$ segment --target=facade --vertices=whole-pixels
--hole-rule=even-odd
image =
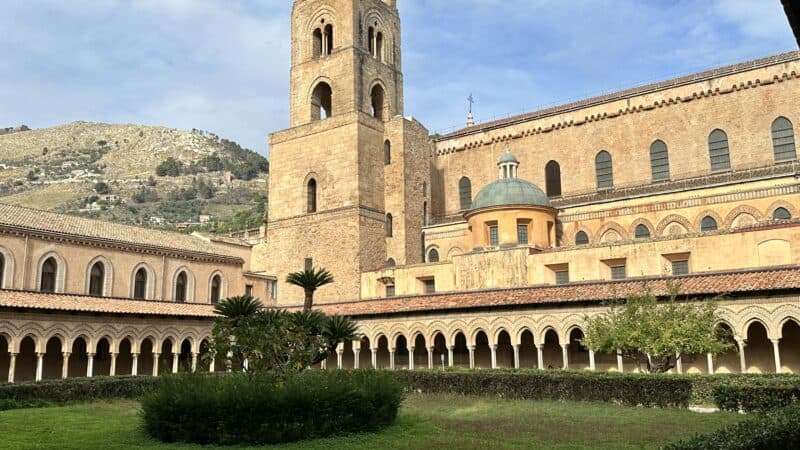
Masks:
[[[422,123],[404,115],[400,19],[395,0],[297,0],[293,3],[290,102],[290,128],[270,134],[271,164],[269,211],[257,240],[249,232],[235,238],[186,236],[84,220],[0,205],[0,243],[2,286],[0,293],[0,374],[7,373],[9,381],[100,374],[155,374],[167,370],[212,370],[199,358],[210,333],[215,299],[249,292],[271,306],[292,309],[302,304],[302,290],[283,282],[287,274],[308,267],[326,267],[336,280],[316,292],[315,305],[325,312],[352,316],[359,322],[364,339],[343,344],[325,366],[399,368],[458,366],[477,368],[526,367],[629,371],[639,369],[619,355],[594,354],[581,345],[585,317],[605,310],[604,302],[649,289],[663,298],[677,284],[682,295],[700,300],[718,296],[721,324],[732,332],[738,348],[722,356],[682,355],[676,372],[800,372],[800,187],[795,134],[800,118],[800,52],[791,52],[493,122],[478,124],[432,139]]]

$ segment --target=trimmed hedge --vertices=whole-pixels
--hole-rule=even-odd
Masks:
[[[795,404],[787,407],[771,410],[765,413],[756,415],[739,423],[724,428],[714,433],[697,436],[665,447],[671,450],[724,450],[782,449],[800,448],[800,404]]]
[[[16,384],[0,384],[0,410],[30,407],[46,406],[50,404],[83,401],[89,401],[112,398],[136,398],[154,390],[160,383],[160,378],[146,377],[110,377],[72,378],[64,380],[47,380],[39,382],[28,382]]]
[[[165,377],[157,390],[143,399],[142,405],[145,430],[153,437],[165,442],[182,442],[202,444],[274,444],[330,436],[339,434],[375,431],[394,423],[403,395],[403,387],[392,374],[385,372],[359,370],[355,371],[307,371],[282,382],[269,375],[230,374],[221,378],[204,375],[182,375]]]
[[[750,412],[757,411],[764,411],[781,407],[787,406],[793,403],[800,401],[800,385],[792,386],[720,386],[714,389],[715,402],[721,410]]]

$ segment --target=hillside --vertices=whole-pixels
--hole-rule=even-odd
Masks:
[[[177,224],[196,223],[209,217],[224,229],[257,226],[265,206],[267,190],[268,162],[258,154],[210,133],[197,130],[187,131],[155,126],[119,125],[84,122],[72,123],[45,129],[29,130],[8,128],[6,133],[0,133],[0,202],[126,223],[152,225],[175,228]]]

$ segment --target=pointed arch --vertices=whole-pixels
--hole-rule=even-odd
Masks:
[[[113,295],[113,279],[114,281],[113,267],[111,261],[103,255],[98,255],[90,261],[86,268],[85,281],[85,293],[91,296],[106,297]]]
[[[325,81],[319,81],[314,87],[311,93],[310,99],[311,105],[311,120],[314,121],[324,120],[332,117],[334,113],[333,104],[333,91],[330,84]]]
[[[216,270],[210,275],[208,284],[209,303],[214,305],[218,303],[227,296],[227,283],[222,271]]]
[[[724,225],[724,221],[722,217],[714,211],[710,210],[705,210],[698,215],[695,219],[693,230],[703,232],[710,232],[718,230],[722,226]]]
[[[185,266],[180,266],[173,274],[171,286],[172,300],[179,303],[192,302],[194,301],[194,290],[195,286],[194,281],[194,277],[189,268]]]
[[[562,195],[561,174],[560,164],[556,161],[552,160],[545,165],[545,179],[546,193],[548,197],[559,197]]]
[[[155,298],[155,287],[156,283],[155,272],[150,265],[144,262],[141,262],[134,267],[131,273],[131,290],[130,294],[131,298],[142,300],[151,300]]]
[[[41,256],[37,264],[36,281],[36,289],[43,292],[63,293],[65,290],[65,284],[67,268],[66,262],[60,254],[54,251],[50,251]]]
[[[462,176],[459,180],[458,184],[459,200],[460,210],[464,211],[471,209],[472,199],[472,188],[471,181],[467,176]]]
[[[10,289],[14,288],[15,260],[13,253],[4,247],[0,246],[0,289]]]
[[[656,228],[656,236],[662,236],[684,234],[688,232],[691,228],[691,224],[685,217],[675,214],[671,214],[661,220]],[[676,224],[680,227],[675,227]]]
[[[375,82],[370,91],[370,113],[372,117],[381,120],[388,118],[388,110],[386,98],[386,90],[380,82]]]

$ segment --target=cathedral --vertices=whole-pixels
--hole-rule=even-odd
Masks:
[[[628,372],[639,368],[619,354],[596,354],[582,346],[585,317],[604,312],[607,302],[649,290],[664,297],[677,285],[681,295],[699,302],[719,296],[720,327],[730,330],[737,347],[724,355],[682,355],[674,373],[800,373],[800,185],[794,124],[800,122],[800,51],[781,54],[486,123],[475,123],[470,116],[464,129],[433,137],[423,124],[404,112],[400,17],[395,0],[294,0],[292,15],[289,128],[270,134],[270,205],[256,240],[230,236],[179,235],[0,205],[0,375],[9,382],[61,377],[225,370],[225,361],[203,359],[213,322],[213,304],[227,296],[249,293],[271,307],[295,309],[302,305],[303,290],[284,282],[288,273],[319,266],[332,271],[335,282],[316,291],[315,309],[353,317],[360,324],[361,340],[343,343],[322,367],[408,369],[453,366],[476,368],[558,368]]]

